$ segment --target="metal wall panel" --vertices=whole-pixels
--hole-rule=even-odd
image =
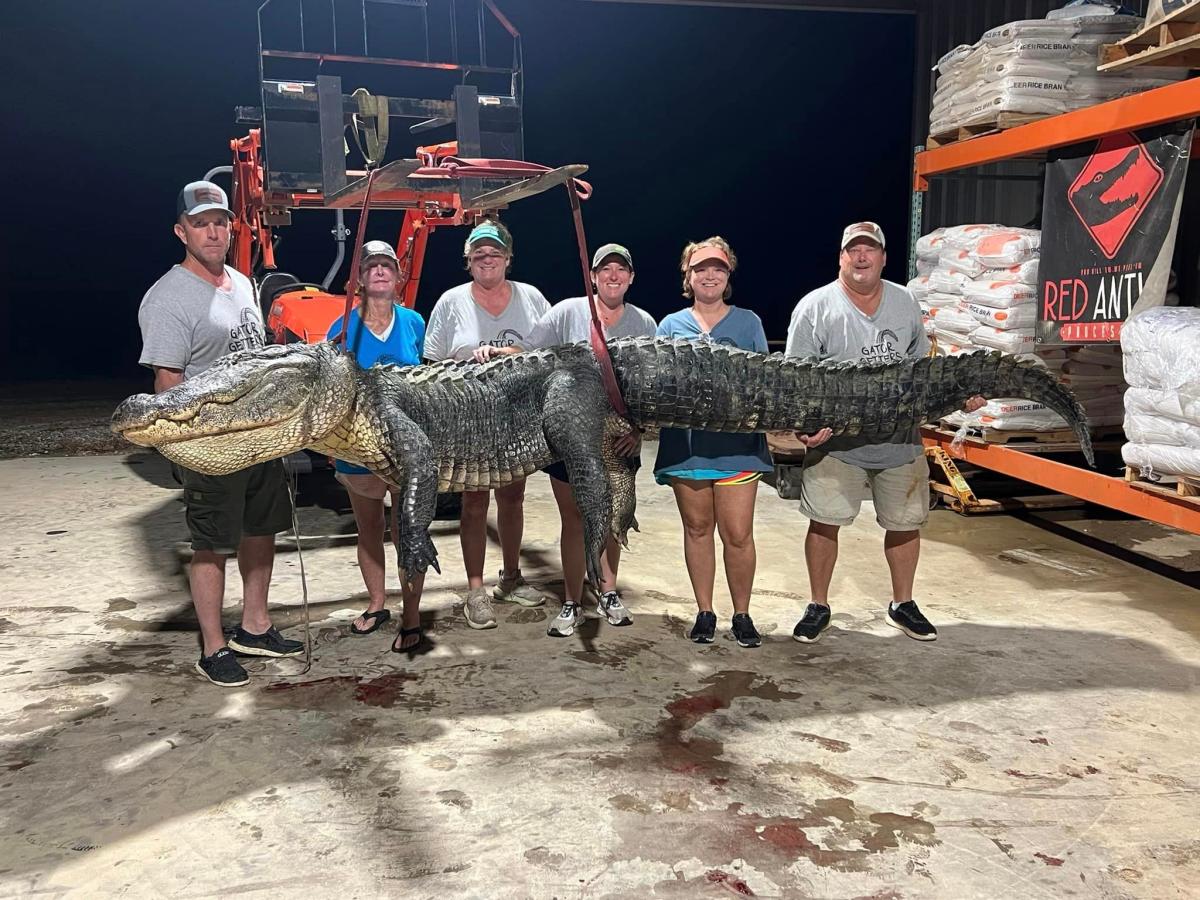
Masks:
[[[985,166],[954,175],[935,178],[924,199],[923,232],[939,226],[979,222],[995,222],[1014,225],[1030,224],[1041,215],[1041,166],[1027,161],[1014,161]],[[987,29],[1012,21],[1044,17],[1049,10],[1063,6],[1066,0],[919,0],[917,25],[913,117],[913,146],[923,145],[928,131],[929,108],[936,78],[933,66],[942,55],[960,44],[974,44]],[[1144,13],[1147,0],[1125,0],[1127,6]]]

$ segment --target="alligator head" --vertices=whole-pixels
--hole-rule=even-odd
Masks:
[[[119,405],[112,418],[111,429],[136,445],[158,448],[168,458],[192,470],[212,475],[227,474],[259,462],[279,458],[320,441],[348,416],[355,398],[357,363],[331,343],[311,345],[293,344],[240,352],[223,358],[203,373],[163,393],[134,395]]]
[[[1079,187],[1071,196],[1077,210],[1088,225],[1097,226],[1109,221],[1138,202],[1140,196],[1135,192],[1130,196],[1114,198],[1105,201],[1104,195],[1110,192],[1115,186],[1132,168],[1137,161],[1140,151],[1140,147],[1134,147],[1119,163],[1109,170],[1096,173],[1089,181]]]

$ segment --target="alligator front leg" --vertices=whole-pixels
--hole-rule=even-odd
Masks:
[[[617,440],[634,432],[630,422],[610,411],[605,420],[602,458],[611,497],[610,533],[623,547],[628,547],[628,529],[639,530],[635,515],[636,505],[636,474],[640,464],[638,457],[625,456],[618,453],[615,446]]]
[[[575,500],[582,518],[587,579],[599,590],[601,582],[601,562],[610,528],[612,501],[603,454],[605,418],[613,413],[603,393],[598,374],[586,371],[558,371],[549,377],[543,411],[543,430],[549,447],[567,468]]]

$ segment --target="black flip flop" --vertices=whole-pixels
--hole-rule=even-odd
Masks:
[[[394,653],[415,655],[422,646],[424,642],[423,628],[419,625],[415,627],[407,629],[403,628],[399,629],[398,636],[393,640],[390,650]],[[405,638],[415,634],[418,635],[418,641],[409,647],[402,647],[398,644],[403,642]]]
[[[372,633],[385,623],[391,619],[391,612],[385,608],[372,612],[368,611],[361,614],[360,618],[373,622],[367,629],[357,629],[353,621],[349,627],[352,634],[359,635],[368,635]]]

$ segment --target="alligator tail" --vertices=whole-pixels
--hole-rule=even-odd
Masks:
[[[1037,363],[986,351],[954,357],[928,357],[880,366],[845,364],[814,364],[776,354],[768,356],[732,348],[689,341],[630,339],[610,342],[610,351],[630,417],[638,423],[726,432],[757,432],[787,430],[813,433],[827,426],[839,435],[887,438],[938,419],[960,408],[971,396],[1016,397],[1041,403],[1061,415],[1073,429],[1090,464],[1095,464],[1085,413],[1071,393]]]

